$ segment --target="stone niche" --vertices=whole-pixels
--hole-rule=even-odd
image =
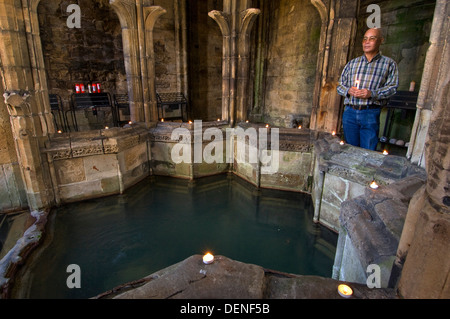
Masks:
[[[106,0],[84,0],[78,2],[81,12],[81,28],[68,28],[67,21],[72,12],[67,12],[69,1],[40,0],[38,7],[38,13],[41,39],[48,84],[49,94],[58,94],[61,98],[64,110],[68,110],[71,106],[71,97],[75,90],[75,85],[83,83],[88,93],[88,84],[95,83],[100,83],[103,91],[110,94],[111,99],[117,94],[128,94],[128,89],[123,50],[122,31],[119,18]],[[95,124],[99,121],[109,124],[102,125],[113,126],[112,113],[99,110],[97,116],[90,111],[76,113],[79,131],[84,131],[98,128]],[[73,119],[68,112],[67,120],[73,132]]]

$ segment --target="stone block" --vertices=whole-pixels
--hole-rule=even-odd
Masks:
[[[27,207],[27,199],[18,164],[5,164],[0,166],[0,212],[18,210],[23,209]]]
[[[97,197],[101,195],[105,195],[102,188],[101,181],[95,179],[95,181],[76,183],[77,184],[59,185],[59,194],[62,202],[66,203],[67,202],[74,202],[84,200],[91,198]]]
[[[54,162],[58,183],[60,186],[63,185],[81,182],[86,180],[86,174],[85,174],[83,158],[77,158],[75,159],[68,159]]]
[[[117,157],[114,153],[114,155],[103,155],[91,156],[83,158],[84,170],[87,181],[100,180],[118,175],[118,162]]]

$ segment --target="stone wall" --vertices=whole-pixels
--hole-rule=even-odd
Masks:
[[[378,265],[380,272],[380,286],[384,288],[394,288],[399,278],[399,272],[393,268],[409,205],[413,196],[425,183],[425,173],[407,177],[375,190],[366,187],[362,195],[342,203],[339,218],[340,226],[338,243],[333,268],[333,278],[335,279],[366,284],[368,275],[373,273],[373,270],[367,271],[370,265]]]
[[[223,40],[221,32],[218,25],[208,16],[208,12],[215,10],[222,10],[222,1],[206,0],[208,1],[188,1],[187,5],[188,9],[188,29],[189,81],[189,91],[192,114],[192,119],[199,119],[213,121],[222,117],[222,70]]]
[[[161,1],[155,1],[155,5],[158,5],[164,8],[167,12],[159,18],[154,28],[154,40],[156,88],[157,92],[176,92],[179,80],[176,67],[177,63],[177,55],[181,52],[177,52],[175,43],[177,40],[175,36],[175,21],[180,17],[175,17],[174,5],[175,1],[159,0]]]
[[[343,202],[353,199],[365,194],[371,183],[374,179],[379,186],[386,186],[399,181],[409,176],[419,175],[425,178],[425,171],[412,164],[404,157],[390,155],[386,156],[381,153],[367,150],[346,144],[340,146],[340,139],[329,134],[323,134],[315,142],[315,163],[313,195],[315,206],[315,213],[314,220],[321,223],[338,232],[340,227],[341,206]]]
[[[17,156],[15,149],[15,144],[12,133],[9,114],[3,98],[1,96],[0,101],[0,212],[12,210],[19,210],[27,207],[27,200],[21,174]],[[0,81],[0,93],[3,93],[3,85]]]
[[[268,24],[264,25],[259,32],[268,33],[258,45],[264,47],[263,55],[258,58],[263,59],[264,75],[264,89],[259,92],[263,101],[262,109],[252,111],[256,120],[258,116],[260,121],[283,127],[292,127],[293,118],[300,118],[303,125],[307,127],[311,113],[317,61],[321,22],[318,11],[309,1],[281,0],[283,1],[270,1],[270,5],[265,5],[261,19],[268,20]],[[256,60],[256,68],[261,67],[260,61]]]
[[[63,100],[66,108],[69,107],[70,96],[74,92],[76,83],[83,83],[87,86],[91,82],[100,82],[103,90],[112,94],[127,94],[127,87],[123,52],[122,33],[121,26],[118,17],[109,4],[109,1],[101,0],[85,0],[77,1],[81,11],[81,28],[69,28],[66,23],[71,12],[67,13],[67,7],[70,3],[66,1],[59,1],[41,0],[38,6],[40,32],[47,74],[49,92],[59,94]]]

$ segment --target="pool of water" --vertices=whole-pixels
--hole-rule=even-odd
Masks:
[[[209,251],[214,254],[284,272],[306,275],[331,276],[338,234],[312,222],[313,208],[310,195],[270,190],[259,190],[239,178],[224,175],[200,179],[191,186],[187,181],[162,177],[151,178],[128,190],[125,194],[67,205],[54,210],[49,216],[48,229],[43,245],[38,249],[23,270],[22,278],[12,297],[31,298],[89,298],[122,284],[144,277],[196,254],[203,254]],[[66,281],[71,274],[67,272],[67,265],[77,264],[81,271],[81,288],[68,289]]]

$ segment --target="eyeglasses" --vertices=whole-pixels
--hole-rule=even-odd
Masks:
[[[377,41],[375,40],[379,37],[373,36],[369,37],[365,37],[363,38],[363,42],[369,41],[372,42]]]

